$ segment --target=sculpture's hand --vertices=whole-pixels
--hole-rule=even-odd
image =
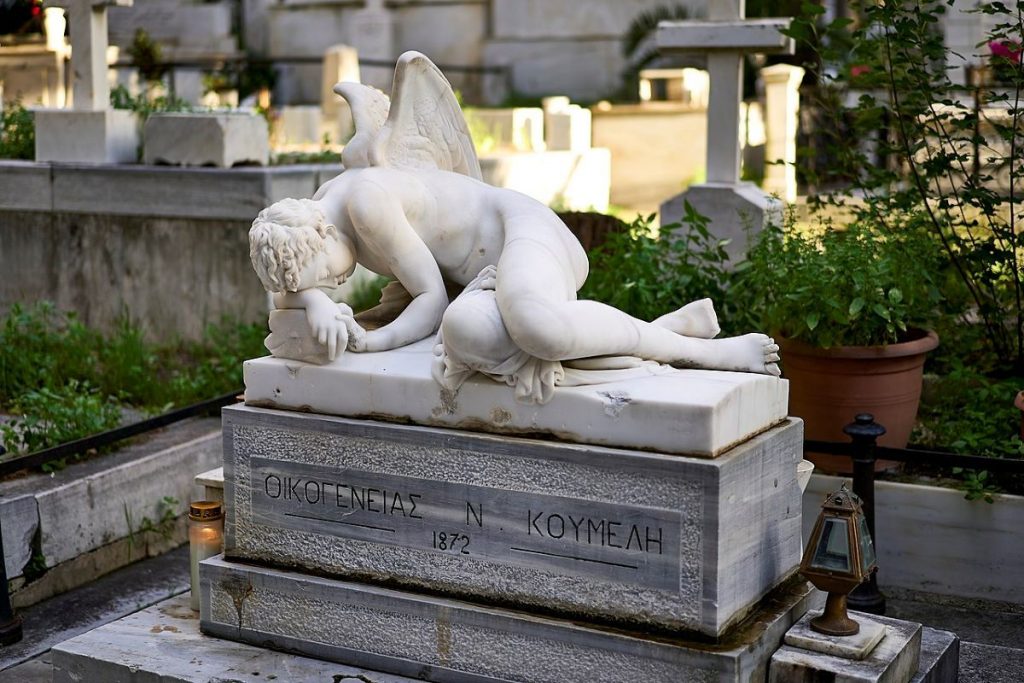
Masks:
[[[334,361],[339,352],[343,352],[348,346],[349,336],[345,320],[351,315],[351,308],[343,304],[335,304],[326,299],[327,303],[317,302],[313,305],[308,305],[306,309],[307,319],[312,333],[319,343],[328,347],[328,359]]]

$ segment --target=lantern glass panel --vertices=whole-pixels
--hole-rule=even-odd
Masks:
[[[850,554],[847,520],[838,518],[825,518],[821,535],[811,566],[815,568],[833,571],[851,572]]]
[[[858,518],[862,564],[862,572],[867,573],[872,564],[876,562],[875,552],[873,546],[873,542],[868,529],[866,518],[861,515]]]

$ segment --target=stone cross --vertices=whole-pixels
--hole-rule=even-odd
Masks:
[[[73,109],[81,111],[100,111],[109,108],[109,87],[107,79],[107,49],[108,43],[107,8],[111,6],[132,6],[134,0],[54,0],[52,4],[66,9],[69,14],[73,92]]]
[[[744,53],[793,53],[793,40],[784,36],[779,31],[788,27],[791,19],[745,20],[745,0],[708,0],[708,19],[679,22],[663,22],[658,26],[657,45],[662,52],[706,52],[710,84],[708,111],[707,177],[708,183],[738,183],[740,176],[740,155],[739,130],[742,95]]]
[[[766,225],[782,220],[781,204],[752,184],[740,182],[740,110],[742,98],[743,54],[748,53],[793,52],[794,42],[779,32],[791,23],[789,18],[750,20],[744,18],[744,0],[708,0],[708,19],[659,23],[656,38],[661,52],[697,52],[706,54],[710,84],[707,119],[706,183],[691,186],[683,193],[661,204],[661,225],[681,221],[687,201],[710,220],[710,231],[718,238],[729,240],[726,250],[733,261],[739,260],[747,250],[746,238]]]

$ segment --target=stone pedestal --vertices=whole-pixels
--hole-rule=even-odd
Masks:
[[[797,200],[796,166],[797,154],[798,115],[800,99],[799,90],[804,74],[804,68],[786,64],[777,64],[760,70],[765,86],[766,132],[764,190],[781,198],[784,202],[791,203]]]
[[[684,208],[686,200],[699,212],[710,219],[709,230],[716,239],[730,239],[725,249],[734,263],[742,259],[748,249],[748,239],[754,237],[766,226],[772,224],[781,225],[783,220],[783,207],[780,201],[764,192],[752,183],[708,183],[691,186],[684,192],[663,203],[660,208],[661,225],[679,222],[685,214]]]
[[[312,574],[378,583],[590,621],[716,637],[745,616],[762,597],[794,573],[800,558],[800,514],[796,467],[801,458],[802,424],[789,421],[711,460],[391,424],[243,407],[224,409],[225,450],[225,558],[301,569]]]
[[[716,456],[787,419],[788,381],[766,375],[702,370],[677,370],[656,364],[644,364],[633,369],[606,372],[603,384],[558,387],[548,405],[518,403],[511,388],[482,376],[470,377],[455,394],[440,387],[431,375],[433,339],[427,339],[402,348],[382,353],[346,353],[324,366],[272,356],[244,362],[245,398],[248,405],[356,417],[378,416],[395,421],[506,434],[544,434],[565,441],[709,457]],[[283,310],[272,313],[267,345],[277,353],[312,358],[326,348],[311,338],[303,310]]]
[[[162,163],[176,165],[229,167],[242,163],[268,165],[269,159],[269,134],[266,120],[260,115],[244,113],[168,113],[151,115],[146,122],[144,130],[144,159],[147,164]]]
[[[35,161],[47,161],[81,163],[135,163],[138,158],[139,137],[135,115],[129,110],[103,109],[94,111],[55,109],[36,109],[34,113],[36,141]]]
[[[850,617],[862,624],[862,634],[848,637],[831,637],[816,633],[810,628],[809,621],[822,612],[808,612],[786,635],[785,645],[772,656],[769,683],[797,683],[826,680],[838,683],[908,683],[919,671],[922,647],[922,626],[916,623],[854,612],[850,612]],[[884,632],[883,637],[876,637],[879,629]]]

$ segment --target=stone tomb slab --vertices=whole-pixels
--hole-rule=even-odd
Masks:
[[[793,419],[712,460],[375,422],[237,406],[223,410],[225,445],[226,557],[384,585],[427,590],[460,598],[630,626],[699,632],[715,638],[795,570],[800,558],[800,507],[795,465],[801,459],[802,423]]]
[[[567,441],[709,457],[713,457],[787,419],[788,381],[766,375],[702,370],[679,370],[651,363],[633,369],[607,372],[607,382],[582,386],[559,386],[547,405],[517,403],[512,388],[481,376],[471,378],[454,394],[440,387],[430,373],[434,342],[431,338],[391,351],[376,353],[346,353],[324,365],[271,357],[244,362],[245,402],[258,407],[311,411],[317,413],[511,434],[547,434]],[[297,346],[325,349],[310,338],[303,311],[274,311],[270,325],[279,337],[292,337]]]
[[[807,609],[810,585],[795,579],[776,590],[763,608],[728,641],[715,645],[665,638],[659,639],[471,603],[226,561],[219,557],[204,561],[200,569],[202,591],[200,627],[205,634],[422,680],[461,683],[492,681],[515,681],[533,683],[621,683],[628,680],[649,683],[705,683],[765,681],[767,663],[789,625]]]

